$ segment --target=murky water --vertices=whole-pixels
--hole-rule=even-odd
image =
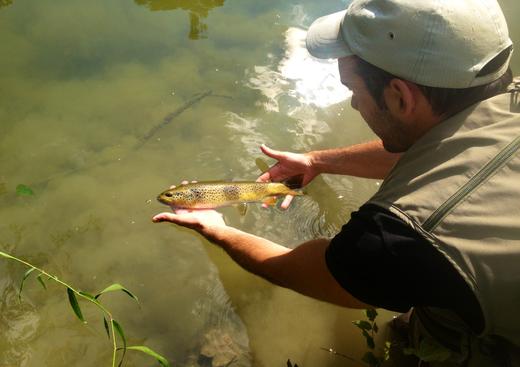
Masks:
[[[345,2],[208,0],[204,1],[158,0],[85,1],[69,0],[0,0],[0,249],[28,260],[91,294],[117,281],[141,297],[140,309],[124,294],[108,294],[104,300],[124,328],[130,344],[146,344],[169,358],[174,365],[195,365],[203,348],[219,347],[214,341],[225,339],[237,357],[232,366],[284,366],[288,358],[302,366],[346,366],[355,364],[321,350],[324,346],[358,358],[365,350],[362,338],[349,321],[362,317],[360,312],[340,309],[273,286],[241,270],[219,250],[192,233],[173,226],[151,224],[150,217],[165,208],[153,200],[159,191],[184,179],[254,179],[259,173],[255,165],[261,142],[279,149],[300,151],[348,144],[372,138],[359,116],[344,102],[350,95],[338,82],[334,63],[313,61],[303,49],[304,30],[316,16],[343,8]],[[98,311],[82,302],[88,323],[85,327],[73,315],[63,289],[50,284],[46,292],[33,280],[26,283],[22,304],[18,302],[17,289],[25,268],[0,258],[0,366],[109,366],[111,352]],[[333,235],[356,208],[378,188],[375,181],[325,175],[309,186],[309,195],[299,200],[286,212],[253,206],[243,218],[230,208],[224,210],[228,223],[291,247],[313,237]],[[502,0],[514,41],[520,42],[520,28],[513,19],[520,7],[514,0]],[[150,359],[129,353],[126,366],[150,365]],[[17,197],[16,185],[25,183],[35,191],[35,196]],[[519,55],[513,59],[513,70],[520,70]]]

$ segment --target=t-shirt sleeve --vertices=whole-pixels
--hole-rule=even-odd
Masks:
[[[443,255],[423,237],[394,214],[375,205],[363,205],[358,212],[352,213],[351,219],[331,241],[326,253],[326,262],[329,270],[342,287],[358,299],[368,304],[399,312],[405,312],[413,306],[426,306],[448,308],[464,316],[470,324],[478,328],[483,321],[480,306],[473,293],[462,277]]]

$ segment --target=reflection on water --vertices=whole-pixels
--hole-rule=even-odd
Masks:
[[[265,66],[255,66],[254,72],[249,79],[249,86],[258,89],[266,96],[267,100],[264,104],[265,110],[280,112],[291,116],[297,113],[299,109],[309,105],[325,108],[343,101],[350,97],[351,93],[341,83],[336,61],[316,59],[309,54],[305,46],[306,31],[300,28],[290,27],[285,31],[285,54],[282,60],[271,65]]]
[[[0,8],[6,6],[11,5],[13,0],[0,0]]]
[[[189,11],[190,24],[189,39],[196,40],[202,38],[207,38],[207,25],[201,20],[208,16],[209,11],[216,7],[224,6],[224,0],[134,0],[137,4],[146,6],[153,11],[162,10],[168,10],[181,9]]]

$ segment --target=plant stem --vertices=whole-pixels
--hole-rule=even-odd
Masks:
[[[115,332],[113,322],[113,317],[110,311],[104,307],[101,303],[77,290],[65,282],[59,279],[55,276],[48,273],[44,270],[33,265],[23,260],[16,257],[0,251],[0,254],[9,259],[21,263],[27,267],[32,268],[51,279],[57,283],[71,290],[78,296],[87,300],[95,305],[108,317],[110,326],[110,332],[112,335],[112,345],[113,349],[112,356],[112,367],[116,366],[117,354],[116,356],[117,348],[116,334]]]

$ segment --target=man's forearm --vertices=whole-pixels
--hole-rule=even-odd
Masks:
[[[206,228],[200,231],[207,239],[223,248],[233,260],[245,269],[277,285],[288,288],[314,298],[339,305],[354,308],[365,308],[369,306],[357,300],[338,284],[328,270],[325,261],[325,251],[328,245],[328,240],[322,239],[307,242],[292,250],[268,240],[239,230],[231,227],[220,227]]]
[[[392,153],[385,150],[380,140],[378,140],[346,147],[342,148],[314,151],[307,154],[311,157],[313,167],[317,172],[324,173],[338,174],[377,179],[384,179],[399,159],[400,154]]]

